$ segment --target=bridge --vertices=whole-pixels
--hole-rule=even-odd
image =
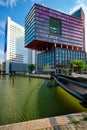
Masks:
[[[51,79],[54,79],[55,83],[55,85],[59,85],[61,87],[66,91],[75,97],[80,100],[80,104],[85,107],[87,108],[87,79],[79,78],[78,77],[76,78],[63,75],[57,75],[53,74],[52,76],[51,74]]]

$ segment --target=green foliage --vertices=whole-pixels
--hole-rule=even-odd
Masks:
[[[75,69],[73,70],[77,72],[78,71],[84,70],[86,68],[86,64],[84,60],[72,60],[70,63],[70,67]]]
[[[87,121],[87,116],[84,116],[82,120],[85,121]]]
[[[45,65],[44,70],[46,71],[50,71],[51,69],[50,65],[46,64],[48,65]]]
[[[72,121],[68,123],[71,124],[78,125],[76,124],[80,123],[80,121],[72,120]]]
[[[77,121],[75,120],[71,120],[73,121],[68,122],[68,124],[72,124],[77,125],[80,123],[82,122],[80,121],[87,121],[87,116],[83,116],[83,118]]]
[[[68,68],[64,68],[63,71],[64,74],[68,74],[70,69]]]
[[[35,65],[33,64],[29,64],[28,67],[30,72],[32,73],[35,69]]]

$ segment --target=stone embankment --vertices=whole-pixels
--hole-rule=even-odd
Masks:
[[[66,115],[53,117],[41,119],[29,121],[18,123],[12,124],[1,126],[0,125],[0,130],[87,130],[87,121],[82,121],[81,118],[82,120],[84,116],[87,116],[87,113],[85,112],[80,113],[70,114]],[[74,123],[70,124],[72,123],[69,123],[73,121],[77,121],[80,122],[76,124]]]

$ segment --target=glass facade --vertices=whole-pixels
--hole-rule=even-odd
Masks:
[[[42,40],[45,44],[47,42],[50,44],[48,45],[55,43],[57,44],[57,46],[62,44],[63,46],[68,45],[72,48],[72,46],[79,49],[79,50],[83,50],[84,32],[83,28],[84,24],[83,25],[84,21],[80,18],[77,18],[73,16],[66,14],[63,13],[49,8],[45,7],[41,5],[35,4],[32,8],[28,14],[25,19],[25,46],[33,49],[38,50],[43,50],[43,45],[41,49],[41,46],[40,49],[38,47],[40,44]],[[35,43],[34,45],[34,41],[36,41]],[[45,49],[47,46],[46,44]]]
[[[56,65],[59,66],[67,66],[70,61],[70,60],[77,59],[85,59],[85,37],[84,24],[84,20],[82,14],[81,16],[82,11],[81,13],[82,10],[80,10],[80,14],[79,15],[79,10],[74,13],[73,16],[71,15],[66,14],[49,8],[41,5],[35,4],[27,15],[25,19],[25,47],[40,51],[42,53],[38,53],[37,61],[37,65],[39,70],[42,70],[46,64],[48,64],[50,65],[52,69],[56,67]],[[56,51],[53,47],[53,50],[52,48],[55,44],[56,46]],[[77,16],[78,13],[78,18]]]
[[[80,9],[73,13],[72,16],[79,17],[77,18],[82,18],[82,8],[80,8]]]
[[[5,40],[4,49],[5,65],[5,71],[7,74],[11,71],[13,70],[10,70],[10,63],[16,63],[14,64],[18,63],[17,65],[21,66],[19,65],[22,64],[20,65],[25,64],[30,64],[33,62],[31,61],[33,60],[29,59],[33,57],[33,59],[35,59],[35,55],[34,58],[31,54],[32,53],[34,52],[26,48],[24,48],[24,29],[25,31],[24,27],[23,27],[12,20],[10,19],[12,18],[8,17],[6,22],[5,31]],[[15,67],[16,69],[16,66]]]
[[[69,64],[71,60],[79,59],[83,59],[84,60],[85,59],[85,55],[84,51],[80,51],[76,50],[78,51],[74,50],[61,48],[56,48],[56,67],[58,67],[59,69],[59,67],[63,68],[68,67]],[[54,66],[54,49],[53,49],[49,51],[45,51],[43,52],[38,54],[37,60],[38,64],[38,69],[39,71],[43,71],[45,66],[48,65],[50,65],[51,69],[52,69],[56,68]]]

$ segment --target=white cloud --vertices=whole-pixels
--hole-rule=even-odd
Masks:
[[[78,3],[76,4],[83,3],[85,2],[85,0],[77,0],[76,2]]]
[[[4,31],[1,31],[0,29],[0,34],[3,35],[4,35]]]
[[[3,1],[5,0],[0,0],[0,5],[8,7],[9,5],[11,7],[16,6],[16,5],[19,0],[7,0]],[[27,0],[21,0],[25,2]]]
[[[0,24],[0,28],[1,26],[4,30],[5,26],[5,21],[1,21]]]
[[[4,51],[2,50],[0,50],[0,61],[2,61],[3,63],[4,59]]]
[[[85,15],[85,38],[86,42],[85,40],[86,48],[86,53],[87,51],[87,1],[85,0],[77,0],[76,3],[76,5],[70,10],[70,14],[71,14],[81,7],[83,8]]]
[[[64,13],[67,13],[65,11],[60,8],[58,8],[57,11]]]
[[[0,35],[4,35],[5,26],[5,22],[3,21],[1,21],[0,24]]]
[[[43,1],[45,0],[31,0],[32,3],[35,4],[33,3],[43,4]]]
[[[18,0],[5,0],[7,1],[0,0],[0,5],[8,7],[9,6],[13,7],[14,6],[15,6]]]
[[[2,50],[0,50],[0,55],[4,55],[4,51]]]
[[[0,5],[5,6],[5,2],[2,0],[0,1]]]

